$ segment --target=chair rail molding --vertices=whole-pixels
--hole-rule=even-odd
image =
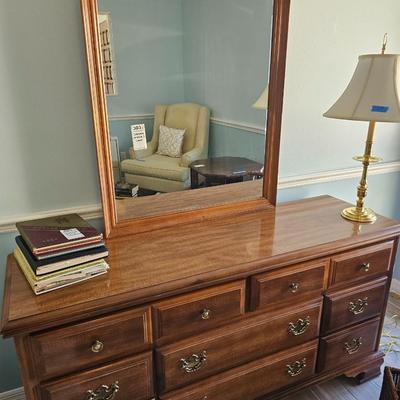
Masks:
[[[103,218],[103,216],[101,204],[92,204],[90,205],[80,206],[68,208],[37,212],[28,214],[24,214],[12,216],[8,216],[4,218],[0,218],[0,233],[12,232],[16,231],[15,223],[22,221],[37,219],[73,213],[79,214],[83,218],[88,220],[100,218]],[[1,395],[0,400],[2,400]]]
[[[348,179],[359,178],[363,167],[353,167],[351,168],[345,168],[302,175],[291,176],[287,177],[279,177],[278,189],[285,189],[305,186],[323,183],[326,183]],[[369,170],[369,175],[376,175],[400,172],[400,159],[399,161],[389,162],[372,165]]]
[[[14,389],[6,392],[0,393],[0,400],[26,400],[24,390],[21,386],[20,388]]]
[[[278,186],[278,189],[284,189],[300,187],[322,183],[326,183],[348,179],[359,178],[362,168],[358,167],[354,167],[314,173],[280,178]],[[16,231],[15,223],[26,220],[36,219],[59,215],[63,215],[71,213],[76,213],[80,215],[85,219],[92,219],[103,218],[102,209],[101,204],[93,204],[91,205],[81,206],[70,208],[60,209],[14,216],[9,216],[4,218],[0,218],[0,233],[12,232]],[[399,161],[377,164],[370,167],[369,175],[376,175],[400,172],[400,159]]]
[[[245,122],[228,120],[221,118],[210,117],[210,122],[213,124],[232,128],[240,130],[247,132],[265,135],[265,128],[260,126],[250,124]],[[150,120],[154,119],[154,114],[134,114],[130,115],[128,114],[126,115],[119,115],[109,116],[109,121],[118,121],[141,120]]]

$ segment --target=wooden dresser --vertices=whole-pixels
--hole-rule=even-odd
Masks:
[[[400,230],[400,224],[380,216],[374,225],[360,225],[343,220],[339,213],[346,203],[326,196],[286,204],[260,211],[173,227],[108,240],[110,274],[87,283],[37,297],[33,295],[11,255],[8,260],[2,323],[2,335],[14,337],[28,400],[146,400],[155,398],[165,400],[231,400],[276,399],[318,382],[344,374],[362,381],[378,374],[383,357],[378,348]]]

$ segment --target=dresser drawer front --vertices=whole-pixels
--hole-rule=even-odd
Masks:
[[[157,360],[159,375],[158,381],[162,391],[169,391],[176,388],[215,374],[275,352],[304,343],[318,336],[321,305],[321,301],[316,304],[312,304],[295,311],[286,311],[273,315],[264,315],[252,318],[230,327],[219,329],[210,334],[202,335],[192,339],[182,341],[173,345],[163,347],[157,351]]]
[[[325,311],[322,326],[323,333],[328,333],[381,314],[386,297],[387,285],[387,278],[381,278],[381,279],[343,291],[338,292],[334,294],[327,295],[325,299]]]
[[[207,380],[204,380],[197,384],[186,387],[175,392],[171,392],[159,398],[163,400],[253,400],[263,395],[294,384],[310,377],[314,374],[315,368],[317,349],[317,342],[315,340],[310,344],[301,346],[297,349],[293,349],[289,352],[283,352],[253,362],[215,376]]]
[[[40,334],[32,336],[32,346],[36,369],[41,378],[47,378],[75,371],[122,356],[149,349],[151,343],[150,308],[144,308],[121,312],[105,317]]]
[[[318,296],[327,287],[328,273],[328,260],[321,260],[310,263],[300,264],[269,272],[252,277],[251,292],[251,309],[254,310],[261,308],[266,308],[277,303],[288,304],[297,304],[299,300],[303,301]]]
[[[76,375],[44,385],[40,386],[41,399],[46,400],[87,400],[91,399],[89,390],[96,394],[104,393],[104,397],[91,397],[95,399],[103,399],[112,398],[116,400],[149,400],[154,396],[152,372],[152,355],[150,351],[148,353],[109,365]],[[102,385],[106,385],[102,390]],[[114,397],[110,397],[114,393]]]
[[[342,364],[351,363],[359,358],[364,356],[377,350],[377,342],[380,324],[380,318],[375,319],[357,326],[321,339],[318,363],[318,371],[320,372],[336,368]]]
[[[186,295],[179,296],[153,305],[153,312],[155,332],[155,338],[179,336],[200,330],[206,330],[211,328],[222,322],[245,313],[245,280],[202,290]]]
[[[376,245],[342,254],[332,258],[332,270],[331,285],[339,284],[368,278],[369,277],[386,274],[390,267],[391,258],[394,242],[390,241]]]

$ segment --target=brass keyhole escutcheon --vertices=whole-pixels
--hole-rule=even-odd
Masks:
[[[98,353],[102,351],[104,349],[104,345],[101,341],[97,340],[92,344],[91,349],[91,351],[94,353]]]

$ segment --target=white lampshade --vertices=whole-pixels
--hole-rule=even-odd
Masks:
[[[253,105],[252,107],[254,108],[266,110],[268,109],[268,95],[269,87],[267,84],[267,86],[264,90],[261,95]]]
[[[324,117],[351,120],[387,122],[400,122],[400,55],[380,54],[360,55],[358,64],[353,76],[348,86],[342,95],[337,101],[324,115]]]

